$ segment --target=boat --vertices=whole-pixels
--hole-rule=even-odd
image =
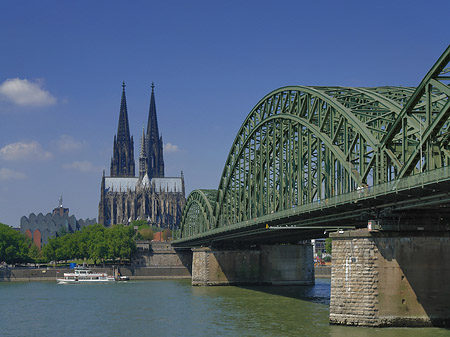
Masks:
[[[57,278],[57,282],[60,284],[77,283],[88,283],[109,282],[114,282],[115,280],[114,276],[107,275],[106,273],[101,273],[93,272],[89,269],[85,267],[75,267],[74,272],[64,273],[64,278]]]

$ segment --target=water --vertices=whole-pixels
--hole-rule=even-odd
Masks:
[[[189,280],[142,281],[106,284],[59,285],[54,282],[0,283],[1,308],[0,313],[0,336],[329,336],[340,337],[361,336],[365,337],[380,336],[412,337],[419,336],[450,336],[450,330],[434,328],[416,329],[408,328],[390,329],[379,329],[332,326],[328,325],[330,280],[318,279],[315,286],[265,287],[192,287]]]

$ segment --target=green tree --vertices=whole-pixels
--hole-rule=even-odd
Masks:
[[[4,261],[8,263],[19,263],[26,262],[30,261],[28,254],[29,250],[29,246],[27,243],[26,236],[17,231],[10,227],[4,224],[0,223],[0,262]]]
[[[67,263],[67,260],[75,258],[79,256],[78,249],[77,235],[68,233],[61,237],[58,237],[57,239],[59,243],[59,247],[56,250],[56,256],[57,260],[65,260]]]
[[[147,221],[143,220],[135,220],[131,222],[132,229],[133,228],[135,227],[133,226],[138,226],[139,229],[143,228],[142,227],[146,228],[144,227],[150,227],[147,223]]]
[[[33,241],[29,249],[28,257],[35,263],[39,263],[43,262],[43,259],[41,251],[35,244]]]
[[[100,224],[96,224],[88,227],[90,227],[86,232],[88,245],[88,258],[93,259],[95,264],[100,260],[100,261],[104,262],[108,255],[108,243],[106,238],[108,229]]]
[[[133,239],[134,235],[134,229],[120,224],[116,224],[112,228],[108,228],[107,235],[109,257],[115,260],[118,258],[120,264],[122,261],[122,259],[130,259],[132,254],[135,252],[136,248],[135,240]]]
[[[154,236],[152,229],[148,228],[144,228],[138,231],[140,232],[137,232],[141,235],[142,239],[147,240],[152,240]]]
[[[331,256],[332,252],[332,239],[330,238],[326,238],[325,241],[325,249],[326,253],[330,254]]]
[[[48,242],[42,249],[42,255],[44,259],[45,262],[49,262],[54,261],[55,265],[58,260],[58,256],[57,251],[60,247],[61,243],[57,237],[52,237],[54,238],[49,238]]]

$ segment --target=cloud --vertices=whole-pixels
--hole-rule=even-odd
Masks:
[[[59,151],[64,152],[69,152],[76,151],[80,149],[84,146],[84,142],[78,141],[76,140],[72,137],[68,135],[62,135],[57,141],[57,147]]]
[[[35,141],[27,142],[18,142],[5,145],[4,147],[0,149],[0,158],[5,160],[12,161],[23,160],[40,159],[48,159],[52,157],[52,153],[45,151],[39,143]]]
[[[63,168],[68,169],[72,169],[77,170],[81,172],[98,172],[102,169],[101,168],[95,167],[91,162],[87,161],[74,161],[74,162],[66,164],[63,165]]]
[[[6,99],[18,105],[23,106],[45,106],[52,105],[56,103],[56,98],[52,96],[49,92],[41,88],[42,83],[38,82],[32,82],[26,79],[13,78],[5,80],[0,86],[0,96],[2,96]]]
[[[168,144],[165,144],[164,149],[165,152],[176,152],[180,151],[179,147],[176,145],[170,143],[166,143]]]
[[[19,180],[24,179],[26,178],[25,174],[5,168],[0,168],[0,180]]]

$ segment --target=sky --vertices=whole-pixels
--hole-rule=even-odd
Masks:
[[[415,1],[223,1],[19,1],[0,2],[0,222],[18,228],[21,216],[49,212],[58,205],[59,195],[63,195],[63,204],[78,218],[97,218],[102,171],[109,172],[114,136],[117,132],[122,85],[125,80],[130,130],[135,139],[135,161],[138,168],[139,139],[148,117],[151,83],[154,82],[159,128],[163,138],[166,176],[178,176],[184,171],[187,198],[189,191],[200,188],[216,189],[233,140],[248,113],[269,92],[287,85],[361,86],[365,87],[387,85],[416,86],[450,43],[448,23],[449,0]]]

